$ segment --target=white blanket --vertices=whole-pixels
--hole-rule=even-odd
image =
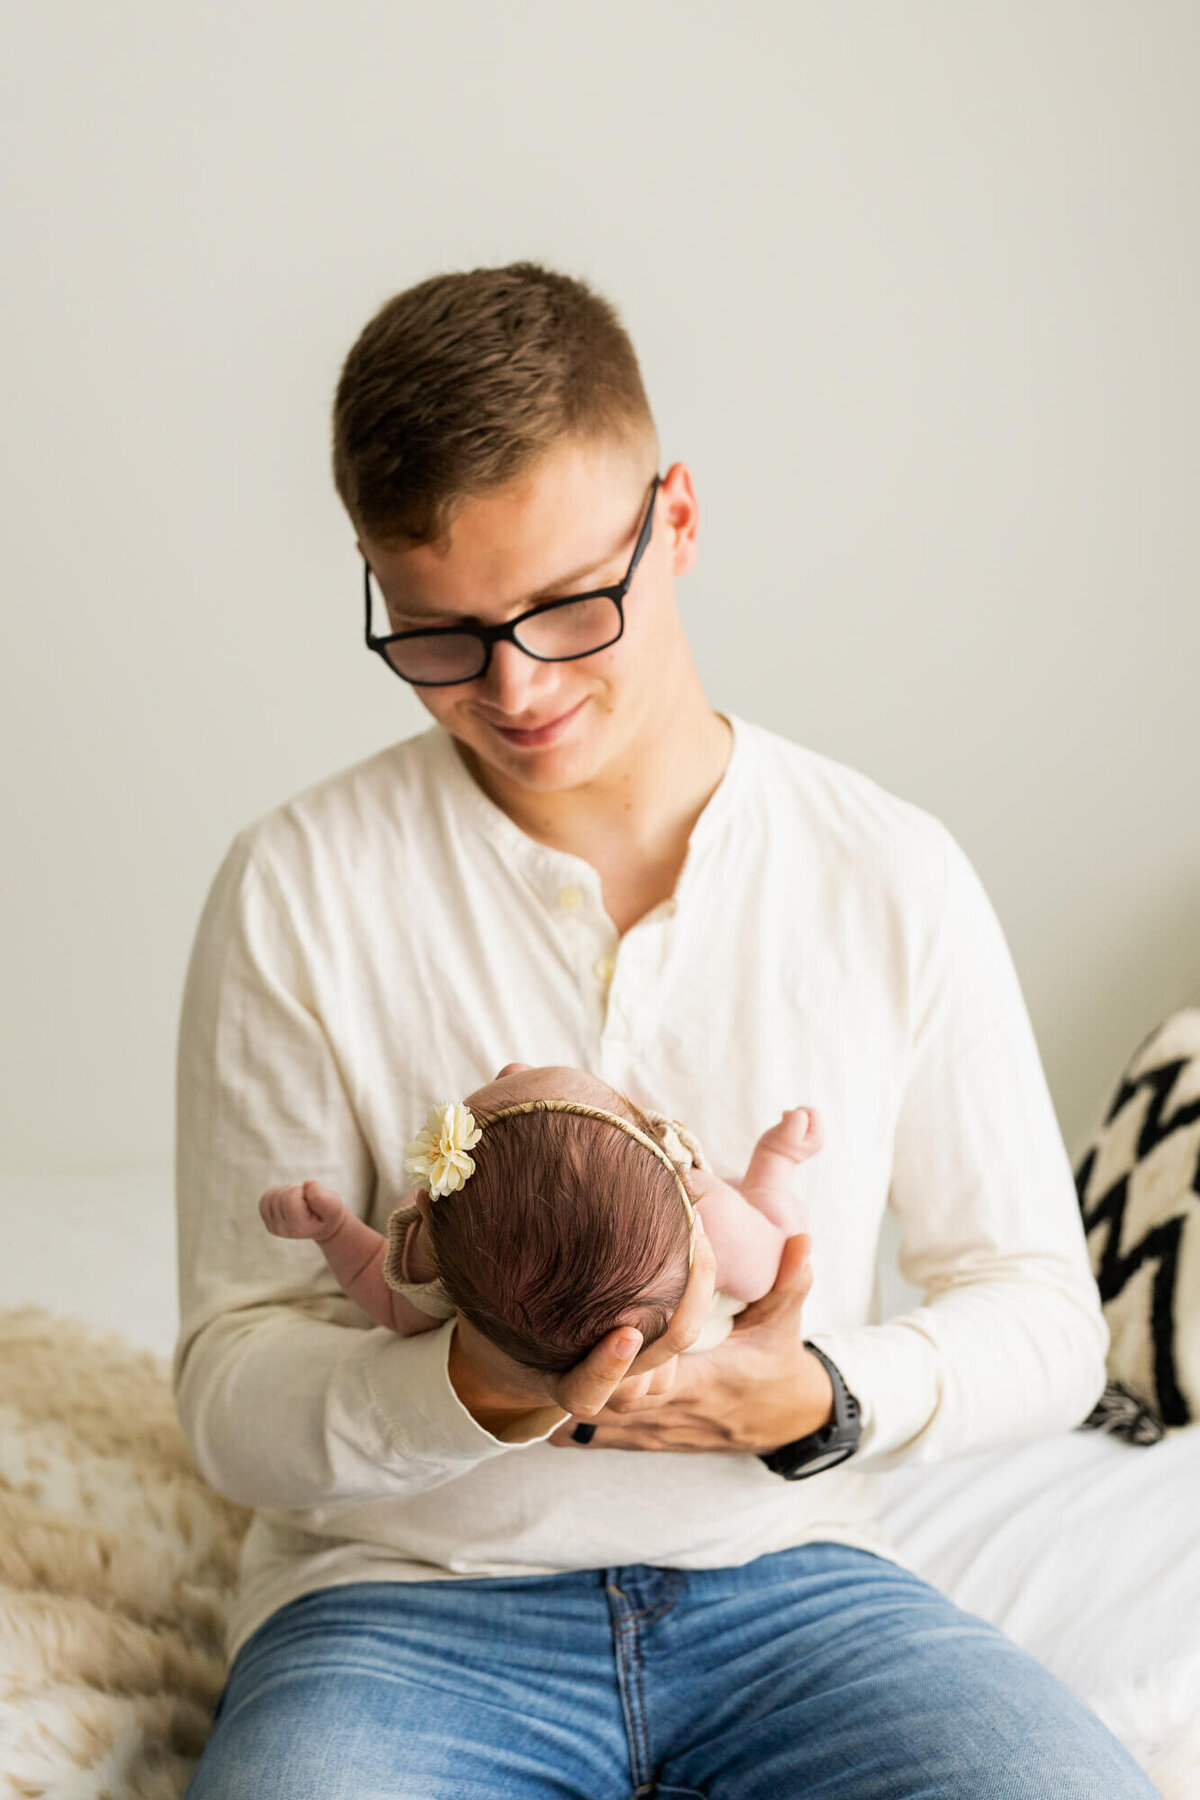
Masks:
[[[885,1516],[893,1542],[919,1572],[968,1610],[994,1622],[1092,1704],[1153,1777],[1168,1800],[1198,1800],[1200,1786],[1200,1425],[1144,1449],[1097,1434],[1076,1432],[927,1469],[898,1472],[886,1478]]]

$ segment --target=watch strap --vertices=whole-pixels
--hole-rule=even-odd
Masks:
[[[805,1347],[822,1362],[830,1376],[833,1389],[834,1418],[816,1431],[758,1456],[768,1469],[788,1479],[802,1478],[808,1472],[820,1472],[807,1466],[819,1462],[822,1470],[850,1456],[857,1447],[861,1436],[861,1408],[832,1359],[810,1340],[804,1340]]]

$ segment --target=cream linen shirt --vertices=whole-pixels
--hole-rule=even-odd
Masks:
[[[314,786],[238,833],[215,878],[199,924],[184,993],[178,1053],[177,1199],[181,1326],[174,1359],[176,1405],[200,1471],[217,1491],[254,1509],[226,1640],[229,1658],[272,1611],[307,1590],[335,1583],[530,1574],[642,1562],[691,1569],[735,1564],[806,1541],[833,1540],[897,1558],[875,1524],[874,1471],[948,1457],[1074,1426],[1102,1390],[1107,1336],[1088,1262],[1070,1169],[1013,965],[995,915],[969,860],[939,821],[855,771],[736,717],[727,773],[696,823],[674,895],[618,938],[591,864],[528,838],[472,781],[451,738],[436,726]],[[754,1139],[788,1107],[813,1103],[823,1114],[826,1148],[796,1175],[816,1273],[803,1330],[835,1360],[863,1408],[862,1445],[845,1465],[787,1483],[750,1453],[649,1453],[550,1446],[544,1416],[514,1442],[482,1429],[456,1397],[446,1367],[453,1321],[408,1340],[374,1324],[341,1293],[316,1245],[269,1235],[256,1205],[267,1186],[315,1177],[379,1230],[406,1190],[404,1148],[434,1100],[464,1097],[509,1060],[579,1066],[695,1129],[719,1173],[743,1172]],[[899,1220],[902,1270],[927,1303],[879,1324],[874,1254],[886,1206]]]

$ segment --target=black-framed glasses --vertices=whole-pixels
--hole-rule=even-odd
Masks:
[[[617,585],[538,604],[505,624],[432,628],[375,636],[371,630],[371,568],[364,556],[364,582],[367,646],[381,656],[389,668],[410,685],[433,686],[452,685],[477,679],[487,672],[495,642],[510,641],[533,659],[549,662],[576,660],[616,644],[624,630],[624,601],[641,557],[650,541],[656,496],[661,477],[656,474],[651,485],[648,508],[624,578]]]

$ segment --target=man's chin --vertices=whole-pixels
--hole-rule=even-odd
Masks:
[[[601,745],[584,743],[553,745],[532,751],[509,746],[488,733],[486,742],[458,740],[467,754],[468,766],[485,787],[493,780],[534,793],[564,792],[586,785],[598,772],[603,756]]]

